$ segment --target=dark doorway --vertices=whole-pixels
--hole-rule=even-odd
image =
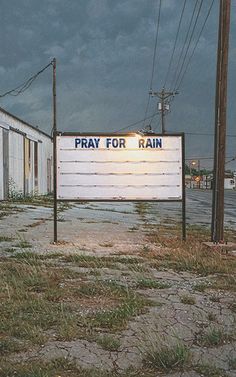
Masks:
[[[9,131],[5,129],[3,129],[3,172],[3,197],[5,200],[8,199],[9,193]]]

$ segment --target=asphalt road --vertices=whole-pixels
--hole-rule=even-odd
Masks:
[[[181,203],[165,202],[167,203],[143,202],[136,203],[128,202],[109,202],[104,203],[96,202],[88,202],[86,203],[70,203],[69,207],[59,214],[58,229],[58,235],[59,239],[77,243],[82,247],[97,249],[98,245],[112,242],[117,245],[123,250],[129,247],[133,249],[136,244],[143,245],[145,233],[149,224],[154,226],[161,223],[173,225],[180,222],[182,214],[181,207]],[[3,218],[0,222],[0,234],[15,237],[17,233],[20,238],[27,240],[36,246],[39,245],[48,247],[53,239],[53,223],[52,219],[53,215],[52,208],[42,207],[44,206],[21,205],[18,207],[23,207],[23,212],[16,212]],[[201,225],[210,228],[211,222],[211,205],[212,191],[192,190],[188,189],[186,193],[186,221],[187,225]],[[236,230],[236,191],[225,191],[225,229],[228,228]]]
[[[188,224],[207,225],[211,225],[212,199],[212,191],[208,190],[207,191],[192,189],[186,189],[186,218]],[[169,218],[172,220],[181,220],[181,205],[178,203],[154,203],[150,205],[153,216],[158,216],[162,218]],[[236,229],[236,191],[232,190],[226,190],[225,193],[225,226],[231,228]]]
[[[80,213],[81,217],[90,218],[90,217],[103,220],[116,221],[129,225],[135,225],[144,221],[153,224],[157,224],[164,221],[168,224],[168,220],[172,221],[180,222],[182,217],[181,203],[165,202],[167,203],[150,203],[141,204],[133,203],[91,203],[87,206],[81,205],[75,206],[80,208]],[[186,219],[188,224],[195,225],[193,224],[210,226],[211,222],[212,191],[207,191],[192,189],[187,189],[186,194]],[[236,191],[225,191],[225,227],[236,229]]]
[[[194,220],[200,223],[207,224],[211,224],[212,200],[212,191],[187,190],[187,215],[190,222]],[[225,193],[225,212],[224,210],[225,218],[225,226],[231,227],[236,229],[236,191],[232,190],[226,190]]]

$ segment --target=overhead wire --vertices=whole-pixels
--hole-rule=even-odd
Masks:
[[[45,71],[48,67],[52,65],[53,62],[52,61],[44,67],[39,71],[24,82],[18,86],[10,90],[9,90],[2,94],[0,94],[0,98],[2,98],[8,95],[15,96],[17,96],[26,91],[32,84],[37,78],[37,77]]]
[[[175,83],[176,77],[178,72],[182,57],[184,53],[185,47],[188,40],[188,39],[191,29],[195,14],[199,0],[196,0],[195,3],[191,18],[189,23],[187,31],[183,45],[180,52],[176,67],[170,87],[172,88],[174,83]]]
[[[167,81],[171,68],[173,61],[174,56],[177,44],[178,39],[181,26],[185,9],[187,0],[184,0],[184,1],[180,17],[177,29],[177,31],[171,56],[168,67],[163,87],[165,88],[166,86]]]
[[[196,135],[203,136],[214,136],[214,133],[205,133],[189,132],[185,132],[186,135],[194,135],[198,136]],[[232,134],[228,134],[225,136],[230,137],[236,137],[236,135]]]
[[[150,116],[147,117],[143,119],[130,124],[123,127],[113,132],[116,133],[117,133],[124,130],[134,127],[134,126],[139,124],[143,122],[145,120],[147,120],[153,118],[160,113],[156,112]]]
[[[149,89],[148,99],[145,111],[144,119],[143,123],[145,123],[145,120],[147,119],[148,109],[149,111],[150,99],[151,95],[150,92],[152,91],[153,81],[154,77],[156,60],[157,50],[157,44],[159,32],[160,20],[161,14],[162,0],[159,0],[159,4],[157,17],[156,30],[155,40],[153,56],[152,61],[152,65],[150,82]]]
[[[194,33],[198,22],[201,10],[203,4],[203,0],[201,0],[195,20],[191,33],[186,50],[184,56],[180,69],[174,84],[174,90],[176,90],[177,86],[177,84],[182,73],[182,71],[184,67],[187,57],[187,55],[189,51],[191,43],[192,42]]]
[[[192,59],[194,55],[199,42],[206,24],[209,17],[214,4],[215,0],[212,0],[212,1],[209,8],[205,19],[201,29],[200,31],[194,47],[192,51],[191,55],[190,55],[184,70],[181,78],[178,84],[177,89],[178,91],[180,87],[181,86],[188,69]]]
[[[189,157],[184,159],[187,160],[214,160],[214,157],[191,157],[191,158]],[[224,158],[231,159],[235,159],[236,157],[236,156],[227,156]]]
[[[227,164],[231,162],[236,160],[236,156],[234,156],[234,157],[230,159],[230,160],[225,162],[225,164]]]
[[[154,128],[152,128],[153,131],[157,131],[158,127],[159,128],[161,121],[161,117],[159,117],[157,124]],[[153,118],[150,123],[150,125],[151,125]],[[159,113],[158,115],[160,115]]]

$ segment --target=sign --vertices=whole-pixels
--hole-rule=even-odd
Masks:
[[[56,136],[57,160],[57,200],[64,200],[122,200],[170,201],[169,200],[181,201],[183,193],[183,154],[182,135],[164,135],[153,134],[143,136],[139,134],[102,135],[96,134],[64,134]]]

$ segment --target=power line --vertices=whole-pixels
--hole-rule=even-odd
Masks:
[[[154,49],[152,65],[152,69],[150,83],[150,91],[152,88],[154,75],[155,69],[156,58],[157,48],[157,42],[159,33],[160,19],[161,12],[162,0],[159,0],[159,7],[157,23],[156,29],[156,33]]]
[[[156,112],[150,116],[143,119],[130,124],[126,126],[115,131],[113,132],[117,133],[124,130],[131,128],[136,125],[141,123],[144,122],[144,121],[152,118],[153,119],[157,114],[158,116],[158,112]]]
[[[181,79],[177,88],[179,90],[180,87],[183,81],[189,66],[193,57],[197,47],[202,34],[208,19],[212,9],[213,5],[215,1],[216,0],[212,0],[210,7],[209,7],[207,15],[203,24],[196,42],[193,50],[189,58],[184,71]]]
[[[52,65],[52,62],[51,62],[48,64],[35,74],[32,76],[30,78],[20,85],[13,89],[9,90],[6,92],[2,94],[0,94],[0,98],[2,98],[8,95],[15,96],[17,96],[24,92],[28,89],[41,73],[43,73],[48,67]]]
[[[189,132],[185,132],[186,135],[192,135],[207,136],[214,136],[214,133],[199,133]],[[236,137],[236,135],[232,134],[228,134],[225,136],[230,137]]]
[[[230,159],[230,160],[225,162],[225,164],[227,164],[231,162],[236,160],[236,156],[234,156],[234,157]]]
[[[179,35],[180,29],[182,22],[184,11],[185,11],[186,3],[187,0],[184,0],[184,2],[180,17],[179,21],[176,35],[172,52],[168,67],[164,83],[163,87],[165,88],[169,74],[173,61],[174,54],[176,49],[177,42]]]
[[[174,85],[175,90],[177,88],[177,84],[182,73],[182,71],[184,67],[187,56],[191,43],[193,39],[193,37],[197,24],[200,14],[203,3],[203,0],[201,0],[200,5],[198,9],[197,15],[194,23],[192,31],[190,37],[185,53],[180,69]]]
[[[214,157],[190,157],[192,158],[187,158],[184,160],[199,160],[197,159],[202,160],[214,160]],[[229,159],[236,159],[236,156],[227,156],[224,158]]]
[[[185,48],[185,46],[187,42],[192,25],[192,23],[194,19],[195,12],[197,8],[197,3],[198,5],[199,0],[196,0],[195,4],[190,21],[188,28],[183,45],[178,59],[177,65],[173,78],[172,82],[170,86],[172,88],[174,83],[176,79],[177,73],[179,69],[180,64]]]
[[[159,127],[161,123],[161,117],[160,117],[157,124],[153,129],[153,131],[157,131],[157,130]],[[150,123],[150,126],[151,124],[153,120],[153,118]]]
[[[156,58],[157,48],[157,44],[159,32],[160,18],[161,12],[162,0],[159,0],[158,15],[157,17],[156,32],[155,40],[154,49],[152,62],[152,66],[150,82],[149,89],[148,99],[145,111],[144,119],[143,123],[145,122],[149,108],[150,102],[150,92],[152,89],[154,75],[155,69]]]

